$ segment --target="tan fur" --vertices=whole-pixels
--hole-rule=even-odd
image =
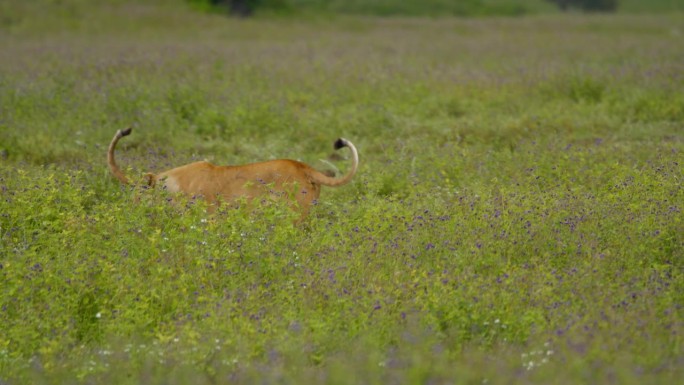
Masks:
[[[162,185],[167,190],[174,193],[183,193],[191,197],[202,197],[213,205],[221,201],[232,202],[241,198],[251,199],[266,194],[277,197],[293,197],[298,204],[298,208],[304,217],[308,213],[310,206],[319,198],[321,186],[338,186],[348,183],[356,172],[358,165],[358,153],[353,143],[341,138],[335,142],[335,148],[348,147],[352,153],[352,165],[347,174],[339,178],[330,177],[299,161],[285,159],[268,161],[237,166],[218,166],[205,161],[196,162],[156,174],[146,174],[146,184],[150,186]],[[117,131],[110,144],[108,151],[108,164],[115,177],[124,184],[129,184],[128,179],[115,163],[114,152],[117,143],[122,137],[130,134],[131,128]]]

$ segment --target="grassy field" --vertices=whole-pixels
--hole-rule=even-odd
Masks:
[[[86,1],[70,1],[67,7],[44,1],[45,13],[29,2],[0,5],[0,355],[0,383],[184,384],[189,383],[464,384],[535,383],[669,384],[684,376],[684,192],[682,188],[684,139],[684,15],[554,15],[482,19],[438,19],[346,17],[236,20],[189,11],[182,3],[119,2],[97,7]],[[105,149],[116,130],[133,125],[134,133],[119,144],[118,160],[132,179],[201,158],[228,165],[278,158],[300,159],[320,169],[346,170],[349,160],[329,160],[333,141],[340,135],[353,141],[360,150],[361,168],[351,185],[325,189],[306,223],[292,226],[293,213],[280,205],[207,214],[201,201],[169,204],[163,191],[142,191],[120,186],[106,168]]]

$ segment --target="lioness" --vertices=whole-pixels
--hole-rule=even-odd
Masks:
[[[318,199],[321,185],[334,187],[348,183],[355,174],[358,166],[358,153],[354,145],[346,139],[340,138],[333,144],[336,150],[347,146],[352,151],[352,167],[343,177],[337,178],[327,176],[304,163],[295,160],[281,159],[236,166],[217,166],[206,161],[201,161],[182,166],[158,174],[146,173],[146,184],[151,187],[161,183],[168,192],[179,192],[191,197],[203,197],[213,206],[220,201],[231,202],[244,197],[249,200],[264,194],[279,196],[294,196],[303,218],[307,213],[312,203]],[[114,157],[115,146],[121,138],[130,134],[133,128],[117,131],[108,148],[108,165],[115,177],[124,184],[129,184],[128,179],[118,167]]]

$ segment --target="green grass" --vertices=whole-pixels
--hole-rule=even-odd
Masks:
[[[346,383],[672,383],[683,376],[684,233],[682,175],[684,104],[684,49],[680,43],[682,15],[553,15],[503,19],[388,19],[366,18],[236,20],[191,12],[182,4],[168,5],[115,3],[102,8],[75,2],[70,15],[45,13],[27,19],[28,3],[7,8],[0,36],[4,54],[0,69],[0,381],[15,383]],[[337,136],[348,138],[358,146],[362,163],[352,185],[325,189],[305,224],[292,226],[295,214],[280,205],[207,214],[201,201],[169,204],[163,191],[140,191],[119,186],[106,168],[105,149],[116,130],[133,124],[136,130],[119,144],[118,160],[132,178],[204,158],[225,165],[284,157],[303,160],[322,170]],[[344,171],[349,160],[333,163]]]

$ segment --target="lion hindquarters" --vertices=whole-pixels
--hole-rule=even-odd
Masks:
[[[310,167],[303,163],[292,160],[275,160],[273,161],[264,162],[242,166],[241,175],[249,175],[249,182],[252,187],[258,187],[254,194],[266,193],[272,196],[297,201],[301,207],[308,207],[314,200],[318,199],[320,192],[320,186],[312,181],[309,174]]]
[[[290,201],[298,206],[298,210],[306,213],[311,205],[317,200],[320,194],[320,185],[312,181],[310,174],[314,170],[302,163],[290,160],[275,160],[239,166],[216,166],[207,162],[197,162],[166,171],[153,177],[153,181],[150,185],[158,184],[171,193],[182,193],[189,197],[201,197],[211,204],[235,202],[243,199],[251,201],[259,197]]]
[[[154,181],[150,185],[158,184],[162,185],[164,189],[172,193],[183,193],[191,196],[198,195],[208,196],[210,192],[214,187],[216,180],[212,176],[215,166],[205,161],[201,161],[178,167],[164,172],[152,177]]]

